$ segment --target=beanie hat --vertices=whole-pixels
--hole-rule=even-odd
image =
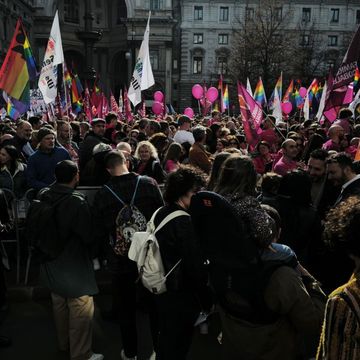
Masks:
[[[52,130],[48,128],[44,127],[43,127],[39,129],[37,134],[37,138],[38,142],[42,142],[40,141],[46,136],[50,134],[55,136],[55,132]]]

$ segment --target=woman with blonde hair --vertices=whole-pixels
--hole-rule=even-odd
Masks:
[[[165,174],[162,168],[158,159],[158,154],[154,145],[148,141],[140,141],[136,149],[134,157],[139,160],[137,165],[134,170],[137,173],[141,175],[146,175],[155,179],[159,184],[163,183],[165,178]]]

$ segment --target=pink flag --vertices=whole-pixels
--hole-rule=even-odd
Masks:
[[[258,135],[262,132],[260,126],[263,117],[262,110],[260,107],[247,91],[245,87],[240,83],[238,81],[238,96],[243,126],[246,138],[251,150],[254,149],[259,139]]]
[[[353,100],[354,96],[354,91],[353,82],[351,82],[348,86],[348,88],[345,95],[343,102],[344,106],[346,103],[346,105],[350,104]]]

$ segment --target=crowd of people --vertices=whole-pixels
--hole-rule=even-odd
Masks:
[[[220,312],[221,321],[221,345],[224,359],[268,360],[277,359],[358,359],[360,355],[358,335],[360,331],[360,245],[357,238],[357,230],[360,225],[360,167],[357,158],[360,136],[360,116],[348,108],[342,108],[335,122],[308,120],[295,116],[280,122],[270,115],[266,116],[261,125],[262,131],[250,143],[244,133],[241,117],[224,116],[215,110],[209,117],[198,116],[192,119],[184,115],[168,115],[163,119],[139,118],[130,123],[119,120],[117,114],[109,112],[104,118],[95,118],[89,123],[82,113],[74,122],[66,117],[45,123],[37,116],[16,121],[6,118],[0,122],[0,188],[12,191],[17,199],[23,197],[28,189],[36,191],[40,200],[47,199],[58,204],[59,224],[58,257],[41,263],[41,281],[51,292],[60,350],[70,351],[71,360],[101,360],[104,356],[92,352],[92,321],[94,309],[93,297],[98,291],[94,270],[95,258],[110,275],[112,283],[112,311],[106,315],[119,322],[123,347],[121,359],[137,359],[136,313],[140,300],[149,315],[154,352],[157,360],[185,360],[192,341],[194,325],[200,313]],[[157,236],[165,272],[172,270],[166,281],[168,291],[156,296],[140,285],[137,265],[127,257],[128,248],[119,231],[119,215],[126,207],[141,214],[148,222],[158,208],[154,222],[157,227],[166,216],[179,209],[191,214],[192,197],[202,190],[212,191],[225,204],[216,224],[203,223],[195,229],[190,216],[180,216],[162,227]],[[211,280],[213,275],[197,235],[205,227],[221,227],[227,210],[244,231],[230,241],[239,242],[246,237],[254,246],[261,269],[256,276],[244,280],[232,269],[219,292]],[[77,189],[78,185],[100,187],[91,205]],[[0,275],[0,306],[6,303],[4,278]],[[223,239],[219,234],[218,245],[221,249]],[[10,344],[4,336],[1,344]]]

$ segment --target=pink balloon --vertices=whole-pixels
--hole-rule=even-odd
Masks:
[[[306,96],[307,90],[305,87],[301,87],[299,90],[299,95],[303,98]]]
[[[192,88],[192,94],[194,98],[198,100],[202,98],[203,96],[204,91],[202,86],[199,84],[195,84]]]
[[[155,115],[157,115],[161,114],[163,110],[163,106],[160,102],[156,101],[155,100],[152,106],[152,110]]]
[[[218,98],[218,90],[214,87],[210,87],[207,91],[206,96],[208,100],[212,103]]]
[[[156,91],[154,94],[154,100],[158,102],[162,102],[164,99],[164,94],[160,91]]]
[[[193,118],[194,116],[194,112],[192,108],[191,107],[187,107],[184,111],[184,115],[188,116],[189,118]]]
[[[292,109],[292,104],[289,102],[285,102],[281,104],[282,111],[284,114],[288,114],[291,113]]]

